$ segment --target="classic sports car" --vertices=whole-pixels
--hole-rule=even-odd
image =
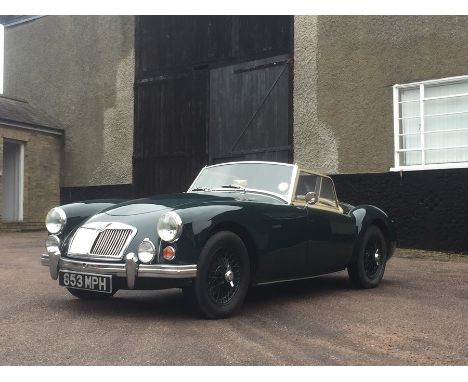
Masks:
[[[383,276],[386,263],[393,253],[396,245],[396,235],[391,219],[379,208],[369,205],[353,206],[338,202],[331,177],[300,169],[292,164],[250,161],[219,164],[203,168],[186,193],[156,196],[130,201],[98,200],[75,203],[53,208],[46,217],[46,227],[50,234],[46,240],[47,253],[42,255],[41,263],[49,268],[51,277],[67,288],[72,295],[84,299],[99,299],[111,297],[118,289],[151,289],[182,288],[184,296],[206,318],[218,318],[230,316],[241,306],[250,286],[307,278],[347,269],[352,283],[359,288],[372,288],[378,285]]]

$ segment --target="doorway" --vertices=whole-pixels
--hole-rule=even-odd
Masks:
[[[2,178],[3,190],[3,213],[2,219],[6,222],[14,222],[23,220],[23,189],[24,167],[24,145],[22,142],[10,140],[3,140],[3,174]]]

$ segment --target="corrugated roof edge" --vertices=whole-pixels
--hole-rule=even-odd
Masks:
[[[9,120],[4,118],[0,118],[0,125],[5,125],[10,127],[14,127],[23,128],[23,129],[36,131],[57,135],[64,135],[64,130],[59,128],[55,128],[33,124],[28,123]]]
[[[45,15],[31,15],[29,16],[11,16],[8,18],[9,16],[3,16],[1,21],[0,24],[3,24],[4,27],[7,28],[26,23],[36,20],[40,18],[45,17]]]
[[[0,123],[8,126],[15,127],[58,135],[63,135],[64,131],[56,119],[52,117],[42,110],[33,105],[26,100],[0,94],[0,106],[3,98],[7,102],[12,101],[19,106],[21,105],[20,109],[16,108],[8,110],[6,114],[0,116]],[[20,118],[8,118],[16,115],[21,115]],[[13,111],[9,117],[8,115],[8,111]],[[22,118],[24,115],[27,118]],[[58,127],[51,127],[56,126]]]

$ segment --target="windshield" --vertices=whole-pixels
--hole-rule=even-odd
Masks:
[[[290,191],[294,166],[290,165],[274,163],[231,163],[204,168],[194,183],[189,191],[205,191],[239,189],[244,189],[264,191],[275,194],[287,199]]]

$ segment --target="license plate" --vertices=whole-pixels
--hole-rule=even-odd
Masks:
[[[71,288],[88,290],[100,292],[105,293],[112,293],[112,276],[108,275],[100,275],[94,274],[80,273],[65,271],[60,271],[59,276],[59,285]]]

